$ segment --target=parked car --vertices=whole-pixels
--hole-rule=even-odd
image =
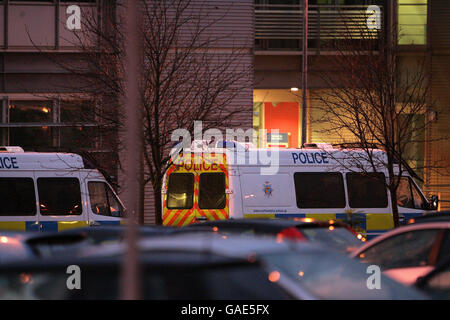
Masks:
[[[435,266],[450,258],[450,222],[431,222],[414,224],[395,229],[368,242],[358,249],[351,253],[351,256],[359,260],[364,263],[378,265],[385,274],[398,281],[408,285],[413,285],[419,277],[424,276],[435,268]]]
[[[13,261],[20,260],[24,260],[35,256],[35,254],[30,246],[26,245],[26,240],[33,237],[34,233],[30,232],[12,231],[0,231],[0,264],[7,263]]]
[[[29,258],[44,258],[65,255],[74,255],[87,246],[95,246],[107,243],[114,243],[123,241],[125,236],[126,226],[110,225],[111,226],[104,225],[102,226],[68,229],[63,231],[55,232],[24,232],[0,231],[0,262]],[[169,234],[175,231],[175,228],[156,226],[144,226],[138,228],[139,237],[144,237]]]
[[[293,219],[240,219],[218,220],[199,223],[190,225],[183,228],[184,230],[197,229],[201,231],[210,231],[222,234],[227,234],[232,233],[261,235],[275,238],[279,241],[286,239],[298,241],[318,242],[342,252],[349,252],[361,246],[364,240],[363,236],[355,233],[348,225],[334,220],[324,221],[320,221],[307,218],[297,218]]]
[[[273,239],[254,236],[232,235],[225,235],[199,232],[144,239],[139,245],[143,257],[151,256],[156,253],[175,254],[171,263],[181,263],[191,255],[205,254],[236,259],[240,259],[261,268],[265,278],[258,280],[265,284],[266,280],[275,285],[289,298],[301,299],[425,299],[424,295],[411,288],[408,288],[380,274],[383,285],[380,290],[370,290],[367,286],[367,268],[346,255],[312,243],[297,243],[289,241],[279,242]],[[222,296],[229,291],[228,286],[240,285],[245,287],[256,288],[250,293],[259,299],[261,293],[254,292],[260,286],[252,284],[252,275],[241,275],[241,270],[236,270],[236,278],[229,278],[216,284],[211,284],[211,290],[221,290],[220,296],[229,299],[251,298],[253,296],[232,295]],[[94,247],[85,253],[84,257],[121,257],[127,248],[124,243],[100,247]],[[210,290],[207,285],[195,287],[190,282],[178,279],[193,279],[188,273],[194,270],[180,269],[176,277],[178,284],[183,283],[177,290],[189,292],[197,290],[195,294],[191,293],[189,299],[204,295],[200,290]],[[217,295],[208,294],[208,299],[218,299]]]
[[[416,287],[423,291],[434,299],[445,300],[450,300],[450,259],[446,259],[448,260],[438,266],[432,271],[426,275],[418,279],[415,284]]]

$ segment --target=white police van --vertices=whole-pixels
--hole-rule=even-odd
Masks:
[[[361,169],[352,164],[351,159],[365,151],[356,149],[350,150],[336,149],[329,145],[315,145],[308,148],[298,149],[255,149],[242,147],[243,152],[236,152],[236,148],[213,149],[196,151],[185,149],[182,159],[170,166],[164,178],[162,195],[163,211],[163,225],[182,226],[204,220],[212,220],[234,218],[283,218],[287,217],[310,218],[321,220],[340,220],[350,223],[357,232],[364,234],[369,238],[393,228],[393,221],[390,194],[385,184],[388,174],[385,168],[378,168],[376,172],[361,175]],[[404,172],[398,193],[399,212],[402,218],[407,219],[422,215],[427,211],[436,209],[425,197],[413,179]],[[385,153],[380,150],[373,150],[374,154],[385,158]],[[235,147],[238,143],[226,142]]]
[[[124,208],[120,200],[102,174],[79,155],[67,153],[47,153],[25,152],[19,147],[0,147],[0,229],[15,230],[46,231],[59,231],[69,228],[107,224],[121,224]]]

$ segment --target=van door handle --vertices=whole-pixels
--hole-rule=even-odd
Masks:
[[[100,226],[100,223],[99,223],[95,221],[90,221],[89,224],[90,227],[99,226]]]
[[[205,217],[196,217],[196,220],[199,221],[207,221],[207,218]]]

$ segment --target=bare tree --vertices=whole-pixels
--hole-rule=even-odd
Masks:
[[[139,77],[139,90],[142,109],[143,150],[144,176],[142,190],[147,183],[151,183],[154,193],[157,225],[162,223],[161,187],[163,176],[169,165],[170,150],[174,144],[171,134],[177,129],[182,128],[194,133],[194,121],[202,121],[204,130],[211,128],[224,128],[232,122],[236,125],[236,115],[244,110],[232,107],[230,103],[244,87],[251,83],[252,70],[241,63],[244,52],[241,48],[218,49],[218,43],[231,34],[220,37],[213,36],[211,31],[224,16],[209,14],[215,9],[208,1],[178,0],[138,0],[143,20],[139,22],[139,36],[141,47],[141,73]],[[124,130],[123,111],[125,93],[124,60],[124,49],[125,39],[123,27],[124,11],[120,3],[108,10],[104,10],[101,22],[97,21],[97,16],[84,17],[83,32],[78,32],[77,45],[81,54],[78,60],[71,63],[55,61],[77,79],[76,92],[85,94],[98,102],[101,107],[97,109],[96,115],[100,132],[108,132],[114,141],[115,153],[120,154],[123,150],[120,137]]]
[[[329,89],[320,95],[312,98],[316,101],[315,106],[321,117],[312,121],[324,124],[327,133],[335,136],[347,147],[357,147],[365,152],[345,152],[351,160],[335,159],[350,169],[368,175],[372,172],[388,171],[388,179],[383,179],[391,195],[391,204],[395,228],[400,225],[397,203],[397,191],[403,175],[408,172],[414,176],[415,170],[425,169],[434,170],[442,168],[444,164],[431,163],[410,165],[410,150],[416,144],[430,142],[425,133],[431,124],[428,114],[430,105],[429,100],[430,88],[426,56],[420,57],[412,68],[399,67],[397,40],[395,27],[391,26],[390,33],[370,29],[364,24],[358,25],[351,21],[344,21],[347,27],[341,38],[332,42],[336,54],[327,58],[327,68],[332,67],[333,72],[318,72],[320,77]],[[416,121],[419,115],[424,119],[420,124]],[[381,149],[386,152],[381,155],[375,149]]]

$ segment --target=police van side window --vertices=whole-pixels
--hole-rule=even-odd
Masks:
[[[385,182],[385,175],[382,173],[346,173],[349,202],[350,208],[386,208],[388,205],[387,190]]]
[[[123,217],[123,211],[122,207],[109,187],[106,183],[102,182],[89,182],[88,185],[89,194],[92,212],[99,215],[109,216],[116,217]]]
[[[200,173],[199,192],[199,209],[224,209],[226,204],[225,183],[225,173]]]
[[[188,209],[192,208],[193,204],[194,184],[194,175],[191,173],[172,173],[169,177],[167,197],[167,209]]]
[[[0,178],[0,216],[34,216],[36,213],[36,204],[34,183],[32,178]]]
[[[296,172],[294,176],[295,187],[297,204],[298,208],[345,208],[346,204],[343,178],[341,173],[333,172],[324,173],[314,172]]]
[[[39,199],[39,203],[40,211],[42,215],[82,215],[81,193],[79,180],[76,178],[38,178],[37,180]]]

